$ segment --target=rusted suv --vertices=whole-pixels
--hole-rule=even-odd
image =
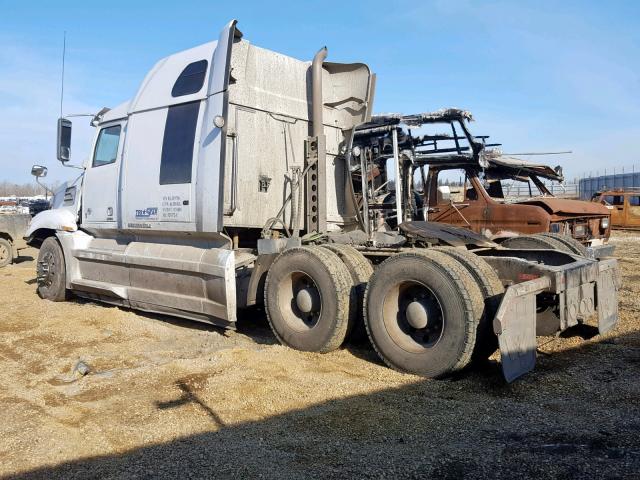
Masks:
[[[640,189],[634,189],[632,190],[603,190],[593,195],[592,201],[600,203],[610,210],[611,214],[611,226],[626,229],[640,229]]]

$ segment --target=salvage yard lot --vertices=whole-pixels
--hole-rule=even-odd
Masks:
[[[352,346],[324,355],[299,352],[277,345],[260,311],[244,314],[237,331],[227,331],[192,322],[141,313],[76,299],[57,304],[40,300],[35,293],[35,262],[32,257],[0,270],[0,476],[32,478],[132,478],[173,477],[298,478],[304,477],[433,478],[540,476],[545,477],[636,478],[640,469],[640,234],[616,233],[613,237],[623,274],[619,326],[604,338],[583,327],[570,338],[540,337],[537,370],[508,386],[502,379],[496,361],[441,381],[430,381],[386,369],[367,345]],[[85,377],[72,372],[79,359],[91,368]],[[26,250],[23,255],[37,257],[37,250]]]

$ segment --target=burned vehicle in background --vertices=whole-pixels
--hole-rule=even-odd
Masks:
[[[494,241],[516,247],[560,248],[561,243],[575,253],[590,254],[600,257],[612,255],[612,247],[606,244],[610,234],[610,211],[604,206],[589,202],[554,197],[543,181],[563,182],[562,170],[504,155],[496,147],[500,145],[487,143],[487,136],[474,136],[467,126],[472,117],[469,112],[456,109],[447,109],[436,112],[413,115],[390,114],[374,116],[369,124],[361,126],[356,137],[356,144],[366,151],[370,178],[381,177],[391,155],[393,139],[390,132],[404,125],[397,133],[398,148],[400,152],[400,167],[397,173],[408,208],[404,211],[402,220],[424,220],[460,226],[481,234]],[[392,228],[398,222],[395,218],[384,214],[395,201],[395,190],[385,196],[380,211],[380,221],[385,220]],[[413,134],[412,128],[442,126],[445,133]],[[525,185],[529,194],[526,198],[510,195],[513,184]],[[460,185],[457,193],[444,183],[452,180]],[[381,196],[386,192],[380,187]]]
[[[611,223],[612,227],[623,229],[640,229],[640,189],[626,188],[628,189],[604,189],[594,194],[592,198],[592,202],[596,202],[605,206],[611,213]]]

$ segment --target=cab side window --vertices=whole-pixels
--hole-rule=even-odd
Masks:
[[[161,156],[159,184],[164,185],[192,183],[192,168],[195,136],[199,111],[200,101],[169,106],[165,127]]]
[[[473,184],[469,183],[467,185],[465,199],[470,201],[474,201],[478,200],[478,194]]]
[[[603,200],[610,205],[618,206],[622,206],[624,203],[624,197],[621,195],[606,195],[602,197]]]
[[[121,129],[120,125],[113,126],[104,128],[100,131],[96,145],[92,165],[92,167],[97,167],[110,164],[115,163],[117,156]]]

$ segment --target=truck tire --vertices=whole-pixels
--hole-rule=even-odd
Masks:
[[[66,281],[66,270],[63,251],[59,243],[55,237],[47,237],[41,245],[38,257],[37,270],[37,293],[41,298],[56,302],[63,301],[67,298]]]
[[[12,263],[13,259],[13,252],[11,243],[6,239],[0,237],[0,268],[4,267]]]
[[[381,358],[392,368],[428,377],[438,378],[459,370],[469,363],[475,344],[478,322],[482,312],[482,294],[476,282],[459,263],[441,252],[416,249],[392,256],[377,267],[367,286],[365,300],[365,323],[370,340]]]
[[[364,325],[363,310],[363,304],[366,287],[370,277],[373,273],[373,268],[370,262],[360,252],[350,245],[338,244],[324,244],[322,247],[334,252],[343,262],[349,271],[354,282],[356,303],[355,311],[350,323],[347,335],[352,340],[357,341],[362,341],[367,338],[366,329]]]
[[[476,345],[472,357],[472,361],[484,361],[495,352],[498,347],[498,340],[493,330],[493,320],[500,304],[504,291],[504,287],[494,269],[481,257],[469,251],[453,247],[436,247],[432,250],[440,251],[457,260],[471,275],[480,287],[484,300],[484,312],[479,323],[476,338]]]
[[[348,269],[335,253],[320,247],[297,247],[286,250],[278,256],[268,271],[265,283],[265,308],[270,326],[274,334],[281,343],[299,350],[325,353],[337,349],[344,341],[347,334],[350,318],[353,318],[356,304],[354,283]]]
[[[557,240],[546,236],[530,235],[523,235],[520,236],[509,238],[505,240],[501,243],[502,246],[513,249],[546,249],[557,250],[567,252],[567,247]]]
[[[577,255],[586,256],[587,254],[587,250],[585,246],[577,240],[571,236],[557,233],[541,233],[537,235],[552,238],[564,244],[567,248],[568,253],[572,253]]]

